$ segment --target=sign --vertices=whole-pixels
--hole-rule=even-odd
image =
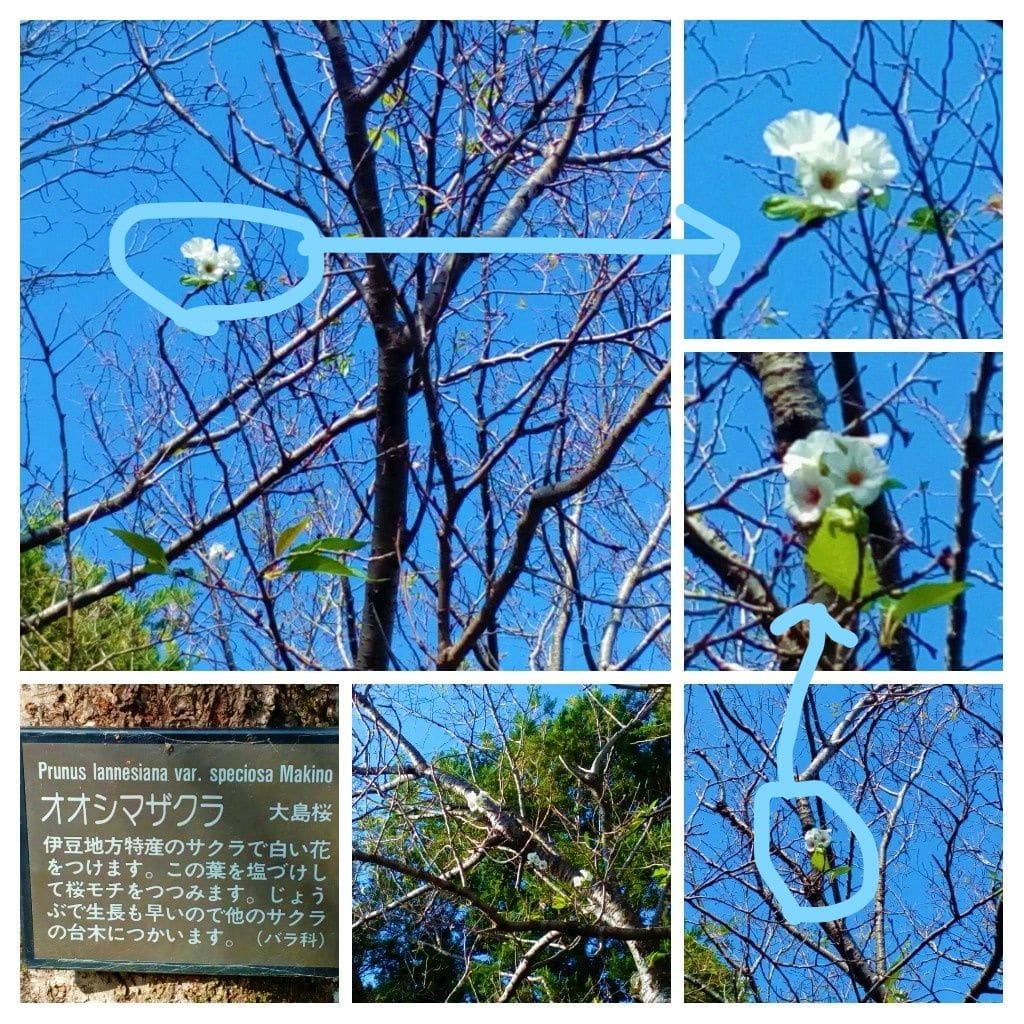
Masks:
[[[333,976],[338,970],[338,733],[336,729],[180,730],[22,729],[22,902],[24,953],[27,966],[207,974],[265,974]]]

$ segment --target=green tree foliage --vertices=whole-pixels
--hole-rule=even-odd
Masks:
[[[189,666],[172,638],[193,599],[189,587],[172,584],[143,598],[115,595],[21,637],[21,668],[29,670],[99,670],[164,671],[185,669]],[[104,578],[107,570],[81,556],[73,556],[71,566],[73,588],[61,570],[48,559],[44,549],[37,548],[21,554],[21,614],[23,618],[48,607],[71,592],[98,585]]]
[[[742,977],[725,962],[720,955],[703,937],[700,929],[693,928],[686,931],[684,938],[684,1001],[689,1002],[705,1003],[726,1002],[749,1002],[749,992]]]
[[[670,924],[669,699],[646,692],[604,693],[588,689],[557,709],[532,689],[512,714],[494,716],[491,732],[465,728],[458,744],[431,758],[432,767],[467,781],[521,821],[535,838],[520,848],[509,848],[501,835],[427,777],[400,783],[368,799],[364,817],[357,802],[356,845],[454,883],[513,922],[595,920],[587,905],[588,884],[581,878],[579,887],[538,870],[528,858],[556,855],[616,893],[646,928]],[[499,1001],[538,1002],[631,1002],[641,998],[638,965],[627,943],[617,938],[564,934],[543,927],[508,934],[463,896],[377,865],[360,864],[354,878],[354,998],[369,1001]],[[661,938],[636,944],[648,970],[668,987],[669,941]],[[549,931],[555,933],[531,961],[528,953]],[[525,957],[529,962],[521,980],[507,992]]]

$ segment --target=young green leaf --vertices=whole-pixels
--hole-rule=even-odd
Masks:
[[[182,275],[179,280],[182,285],[199,289],[203,289],[209,286],[212,282],[204,278],[198,277],[194,275]]]
[[[770,219],[785,220],[792,219],[802,224],[836,215],[840,211],[816,205],[801,197],[778,194],[772,194],[762,204],[761,209],[765,216]]]
[[[366,573],[334,558],[312,551],[308,551],[289,556],[286,563],[286,570],[293,572],[312,572],[365,579]]]
[[[849,865],[842,865],[828,870],[829,878],[834,881],[836,879],[850,873],[851,869]]]
[[[963,581],[945,581],[919,584],[898,597],[887,606],[883,615],[880,645],[884,648],[891,646],[897,629],[907,616],[951,604],[969,585]]]
[[[816,849],[810,856],[811,866],[817,871],[822,872],[826,871],[827,863],[825,851]]]
[[[280,558],[291,546],[300,535],[308,529],[311,523],[311,518],[307,516],[292,525],[286,529],[278,536],[274,549],[275,558]]]
[[[947,237],[953,234],[953,227],[956,221],[956,214],[952,211],[948,210],[939,215],[932,207],[924,206],[918,208],[911,213],[907,223],[908,227],[924,234],[937,233],[941,229]]]
[[[110,532],[124,543],[131,549],[139,554],[143,555],[147,562],[161,567],[161,571],[166,571],[168,564],[168,557],[159,543],[155,540],[146,536],[119,529],[107,528]]]
[[[878,194],[872,194],[871,201],[879,210],[886,211],[889,209],[891,198],[889,190],[887,189]]]
[[[299,544],[290,549],[290,554],[295,555],[310,552],[332,552],[341,553],[354,552],[360,550],[366,546],[366,542],[350,538],[330,537],[316,539]]]
[[[834,505],[826,510],[819,526],[807,548],[806,563],[822,581],[848,600],[852,600],[875,593],[881,589],[879,579],[870,547],[862,537],[861,509],[854,511],[839,505]]]

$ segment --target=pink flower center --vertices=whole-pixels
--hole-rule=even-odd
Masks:
[[[812,505],[817,505],[821,500],[822,496],[820,490],[816,487],[813,486],[808,489],[807,493],[808,503]]]
[[[835,189],[839,182],[839,174],[834,170],[829,169],[821,172],[819,176],[819,182],[822,188],[829,191]]]
[[[855,469],[849,471],[847,474],[847,482],[852,486],[858,486],[864,482],[864,475],[862,471]]]

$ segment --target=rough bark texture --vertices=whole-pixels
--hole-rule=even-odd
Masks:
[[[21,725],[28,727],[180,728],[338,726],[338,688],[333,686],[279,685],[125,684],[96,683],[80,685],[48,684],[21,687]],[[337,1000],[338,979],[288,977],[224,977],[39,969],[21,969],[21,1000],[25,1002],[329,1002]]]
[[[759,381],[770,420],[777,453],[780,458],[793,442],[806,436],[815,429],[826,429],[824,402],[815,380],[811,364],[805,353],[783,353],[774,351],[749,355],[749,368]]]

